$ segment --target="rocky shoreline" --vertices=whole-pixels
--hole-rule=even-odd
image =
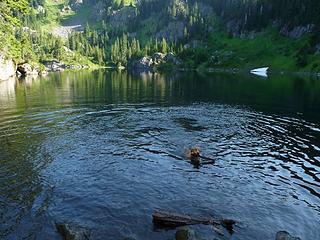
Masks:
[[[27,76],[45,76],[50,72],[63,71],[67,69],[78,69],[76,70],[85,69],[89,69],[89,65],[72,65],[66,64],[57,60],[45,61],[40,64],[21,63],[17,64],[11,59],[6,57],[0,53],[0,81],[8,80],[13,77],[23,78]]]
[[[56,223],[55,226],[58,233],[59,233],[63,240],[90,240],[92,235],[92,230],[83,226],[70,222],[63,222],[61,223]],[[187,226],[181,226],[176,228],[174,235],[172,239],[179,240],[203,240],[208,239],[198,233],[194,228]],[[286,231],[278,231],[275,235],[275,240],[301,240],[301,238],[292,235]],[[218,227],[213,225],[213,229],[216,234],[214,234],[215,238],[214,239],[218,240],[227,239],[222,229]],[[137,240],[136,238],[129,236],[124,238],[124,240]]]
[[[140,71],[155,71],[160,68],[163,67],[169,67],[167,66],[173,67],[177,67],[181,65],[182,61],[171,52],[167,53],[156,52],[151,56],[145,56],[139,59],[133,60],[128,66],[128,68],[134,69]]]

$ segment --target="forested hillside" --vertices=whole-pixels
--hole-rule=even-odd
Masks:
[[[286,25],[290,28],[293,28],[297,26],[304,26],[310,24],[316,25],[320,23],[320,19],[319,15],[320,5],[319,1],[315,0],[238,0],[224,0],[226,1],[218,0],[207,0],[207,4],[211,3],[215,10],[215,12],[225,20],[235,20],[239,21],[240,30],[259,30],[271,24],[275,23],[282,25]]]
[[[185,68],[205,68],[209,67],[246,68],[262,65],[267,65],[280,70],[289,70],[320,71],[320,38],[319,33],[320,19],[319,15],[320,7],[320,2],[315,0],[296,0],[292,1],[282,0],[30,0],[27,7],[25,1],[21,0],[17,1],[7,0],[0,6],[7,15],[1,15],[1,38],[6,39],[3,49],[18,62],[26,61],[41,62],[54,59],[72,64],[79,62],[86,65],[92,62],[99,65],[118,66],[124,66],[131,65],[143,57],[150,56],[157,52],[165,54],[171,52],[178,60],[168,63],[161,61],[166,68],[175,65]],[[143,63],[152,64],[152,59],[146,59]],[[20,7],[12,9],[12,3]],[[21,24],[14,22],[19,20]]]

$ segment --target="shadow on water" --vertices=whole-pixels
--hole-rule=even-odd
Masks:
[[[220,216],[233,218],[240,221],[233,233],[234,239],[273,239],[276,231],[286,230],[303,239],[319,239],[320,199],[320,78],[276,75],[266,79],[248,75],[222,73],[203,76],[193,72],[166,75],[155,73],[129,74],[125,72],[108,71],[52,73],[48,77],[18,81],[0,82],[0,239],[42,238],[59,239],[54,227],[54,222],[67,220],[89,227],[92,231],[92,239],[121,239],[130,236],[140,239],[169,239],[174,235],[174,230],[162,231],[153,228],[151,216],[154,207],[203,216]],[[195,146],[201,148],[201,155],[208,158],[192,164],[184,151]],[[204,236],[214,237],[213,229],[203,226],[193,226]]]

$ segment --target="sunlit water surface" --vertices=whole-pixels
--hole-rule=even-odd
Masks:
[[[67,72],[51,74],[47,78],[0,82],[0,239],[60,239],[55,229],[54,222],[69,221],[90,228],[92,239],[123,239],[127,237],[138,239],[174,239],[174,231],[154,228],[151,217],[153,209],[158,208],[196,215],[232,218],[238,221],[233,234],[224,239],[274,239],[276,231],[285,230],[304,239],[320,239],[320,79],[291,76],[272,76],[268,79],[244,75],[216,74],[209,76],[200,76],[193,73],[164,75],[156,74],[139,74],[131,75],[124,72]],[[215,159],[198,166],[192,165],[185,155],[186,148],[198,145],[203,155]],[[193,226],[205,239],[213,239],[217,236],[210,226]]]

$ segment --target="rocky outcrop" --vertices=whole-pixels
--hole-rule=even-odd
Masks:
[[[156,34],[156,38],[160,39],[164,38],[173,42],[178,40],[184,38],[184,29],[186,25],[186,23],[182,21],[171,21],[173,22],[169,22],[169,23],[165,28],[161,30]]]
[[[138,70],[143,71],[150,71],[155,69],[162,64],[169,63],[167,64],[175,65],[179,65],[182,63],[180,59],[178,58],[172,53],[171,52],[166,54],[158,52],[152,55],[152,57],[146,56],[145,56],[142,58],[133,63],[133,67]]]
[[[55,60],[51,60],[53,61],[44,61],[41,63],[45,66],[46,70],[47,71],[54,72],[58,71],[62,71],[66,69],[86,69],[90,67],[86,65],[68,65],[62,62]]]
[[[78,25],[61,26],[59,26],[52,28],[51,33],[55,36],[60,37],[64,39],[67,39],[70,34],[74,32],[79,32],[83,31],[84,28],[83,27],[81,24],[76,24]]]
[[[244,26],[244,22],[236,20],[231,20],[227,22],[226,21],[226,26],[228,33],[232,35],[234,37],[236,37],[244,39],[253,39],[255,38],[263,32],[259,31],[250,31],[246,30]]]
[[[162,63],[166,55],[160,52],[156,52],[158,53],[154,53],[152,57],[152,61],[156,64],[158,64]]]
[[[10,59],[6,59],[5,56],[0,53],[0,81],[3,80],[7,80],[11,77],[15,75],[16,69],[14,62]]]
[[[54,60],[50,61],[45,61],[41,63],[46,67],[47,71],[60,71],[66,68],[66,65],[64,63]]]
[[[34,67],[27,63],[23,63],[25,64],[19,64],[17,68],[17,72],[20,74],[24,76],[31,75],[39,75],[40,71],[41,70],[37,67]]]
[[[70,0],[69,3],[73,10],[74,9],[78,9],[83,4],[83,0]]]
[[[314,24],[310,24],[302,26],[296,26],[292,27],[287,24],[285,24],[278,20],[276,20],[272,22],[272,26],[279,29],[280,34],[293,39],[297,39],[301,37],[305,34],[310,33],[314,31],[315,26]],[[249,39],[252,39],[256,37],[263,32],[260,28],[260,30],[249,30],[245,27],[246,25],[245,21],[240,21],[237,19],[232,19],[226,22],[226,27],[228,31],[233,37],[237,37]]]
[[[301,37],[305,34],[312,32],[315,26],[313,24],[309,24],[305,26],[297,26],[293,28],[291,28],[287,25],[285,25],[280,29],[280,33],[283,35],[284,35],[293,39],[297,39]]]
[[[146,56],[137,61],[134,65],[135,68],[139,70],[152,70],[153,68],[153,61],[151,57],[148,57]]]
[[[112,12],[110,17],[109,20],[110,25],[111,23],[112,28],[125,28],[131,20],[135,18],[136,16],[136,8],[131,6],[127,6]]]

